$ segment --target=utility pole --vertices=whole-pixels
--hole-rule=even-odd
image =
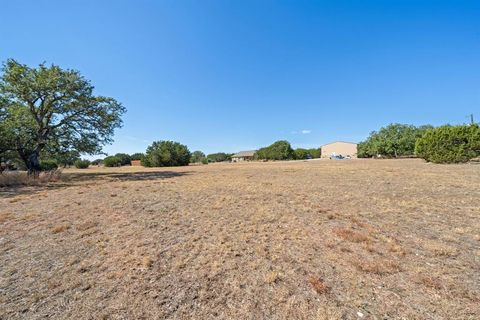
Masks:
[[[472,126],[474,123],[474,118],[473,114],[470,114],[470,118]]]

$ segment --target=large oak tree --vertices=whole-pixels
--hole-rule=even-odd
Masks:
[[[114,130],[122,125],[121,115],[127,110],[113,98],[93,95],[94,86],[77,71],[68,69],[61,69],[60,66],[40,64],[38,68],[32,68],[13,60],[8,60],[3,66],[3,73],[0,79],[0,131],[5,133],[0,139],[0,153],[7,150],[17,152],[30,173],[36,173],[40,168],[39,164],[40,154],[46,149],[51,154],[56,152],[61,153],[72,151],[90,154],[99,153],[103,145],[111,143]]]

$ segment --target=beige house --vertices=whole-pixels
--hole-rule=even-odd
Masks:
[[[236,154],[232,155],[232,162],[239,162],[246,161],[250,161],[254,159],[255,150],[251,150],[253,151],[242,151]]]
[[[339,141],[334,142],[330,143],[321,146],[321,158],[329,158],[333,156],[339,156],[355,158],[357,157],[357,144],[355,143]]]

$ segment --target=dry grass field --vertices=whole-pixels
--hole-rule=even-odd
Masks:
[[[230,164],[153,169],[135,168],[65,170],[62,181],[45,186],[0,190],[0,319],[380,319],[480,319],[480,165],[431,165],[418,160],[353,160]]]

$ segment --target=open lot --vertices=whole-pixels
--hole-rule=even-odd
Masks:
[[[39,318],[72,319],[339,319],[480,319],[480,165],[431,165],[418,160],[368,160],[328,161],[229,164],[151,169],[129,167],[109,169],[65,170],[64,181],[47,186],[0,191],[0,319],[35,319]]]

